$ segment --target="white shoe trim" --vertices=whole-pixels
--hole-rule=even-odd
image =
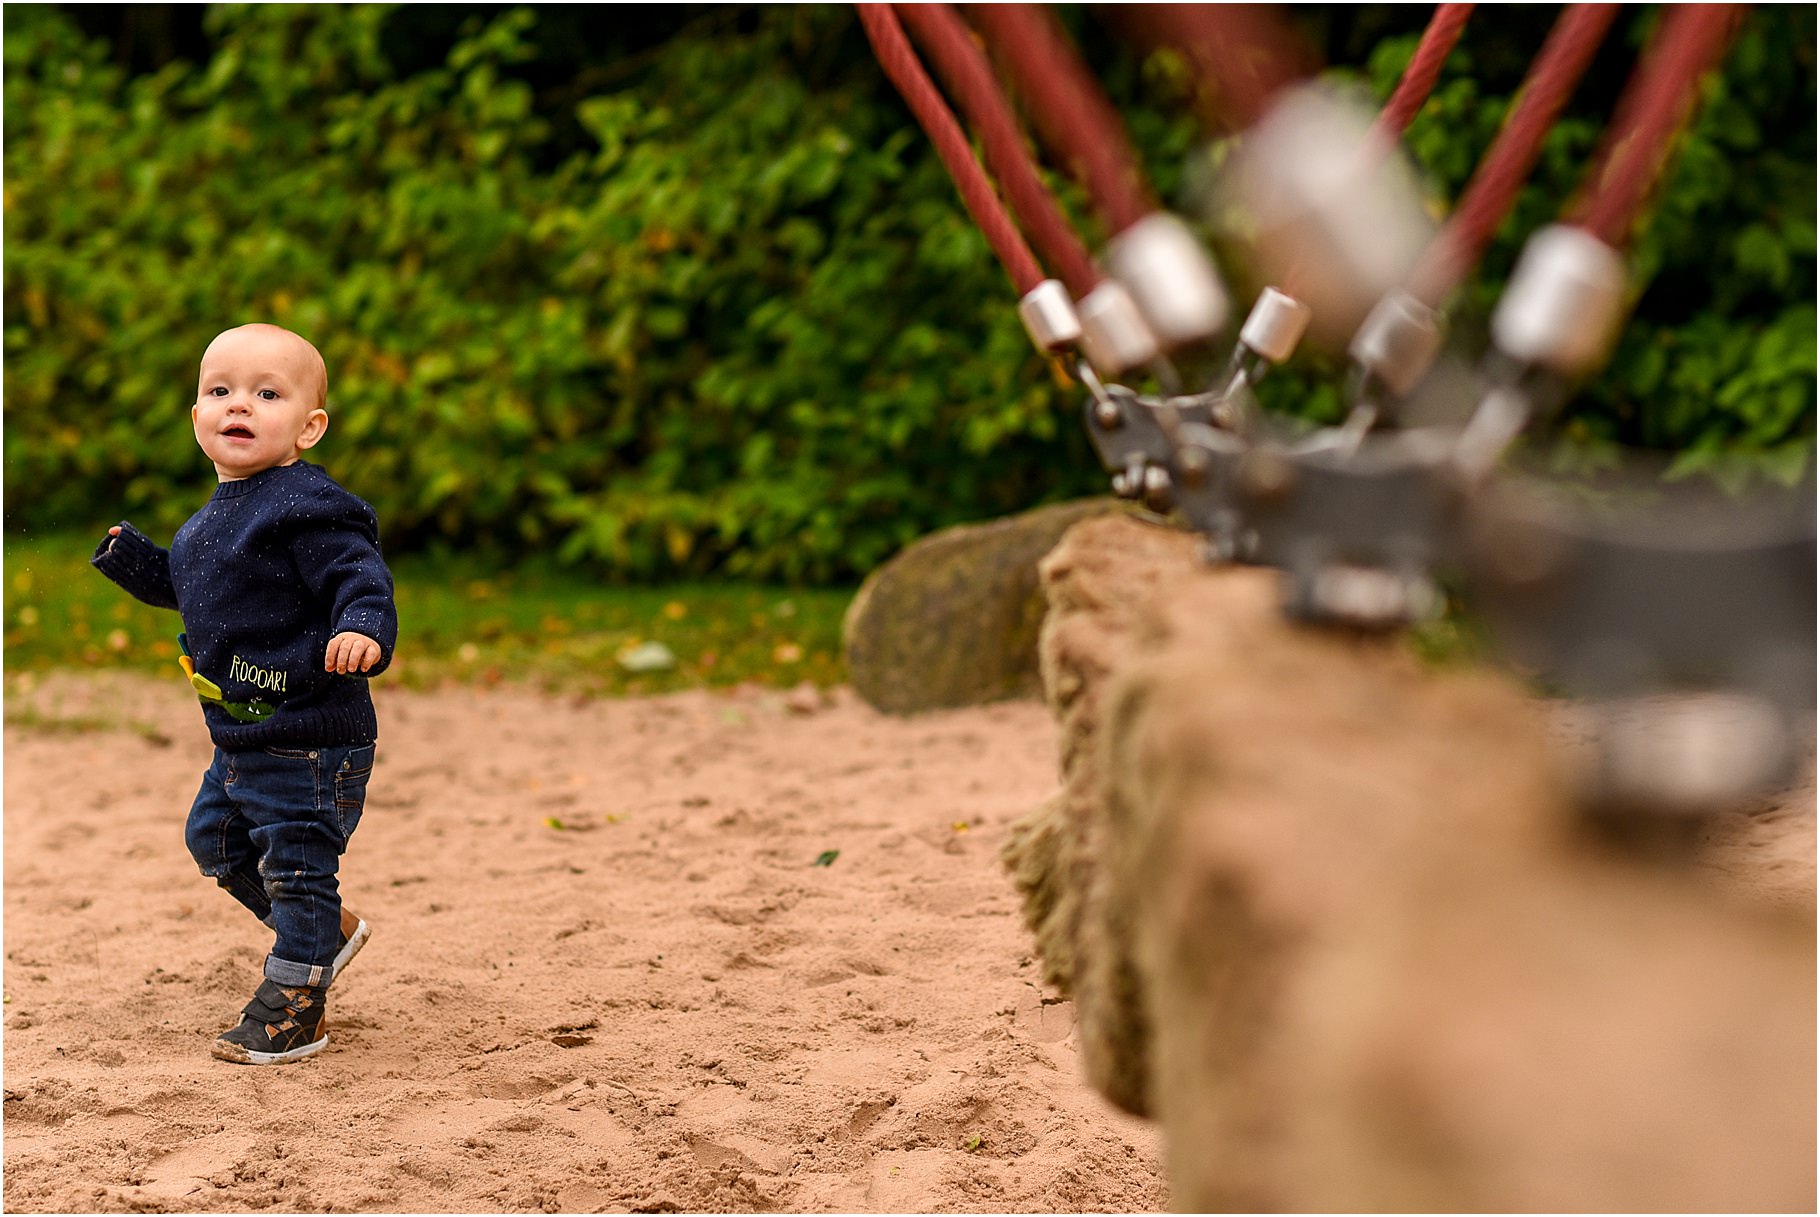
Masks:
[[[239,1045],[225,1045],[218,1041],[213,1054],[219,1059],[254,1065],[266,1065],[287,1063],[303,1059],[320,1051],[328,1046],[329,1040],[326,1031],[318,1040],[302,1046],[279,1052],[265,1052],[244,1048]]]
[[[339,978],[342,970],[362,948],[371,936],[371,931],[368,921],[360,919],[354,931],[335,956],[330,967],[328,979],[330,983]]]

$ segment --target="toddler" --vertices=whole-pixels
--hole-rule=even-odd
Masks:
[[[389,664],[397,633],[392,579],[380,553],[375,512],[302,457],[327,430],[325,364],[310,342],[276,325],[251,324],[224,331],[204,351],[193,420],[196,439],[219,473],[215,494],[177,532],[167,552],[125,521],[111,528],[93,556],[93,565],[140,600],[182,614],[181,663],[198,694],[216,751],[188,817],[185,840],[198,865],[277,934],[259,986],[237,1025],[216,1038],[214,1057],[259,1065],[297,1061],[326,1047],[325,992],[370,936],[367,924],[341,907],[337,877],[340,856],[361,815],[375,751],[376,719],[366,680]]]

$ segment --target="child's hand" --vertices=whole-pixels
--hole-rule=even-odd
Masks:
[[[325,655],[325,670],[344,674],[370,670],[381,657],[381,649],[378,643],[372,639],[353,631],[345,631],[332,638],[328,643]]]

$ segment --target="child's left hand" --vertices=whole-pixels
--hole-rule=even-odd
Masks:
[[[372,639],[353,631],[345,631],[333,637],[327,645],[325,656],[325,670],[345,674],[370,670],[381,657],[381,649],[378,643]]]

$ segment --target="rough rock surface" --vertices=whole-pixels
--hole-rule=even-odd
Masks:
[[[1071,525],[1087,517],[1120,510],[1115,499],[1092,499],[1042,507],[1006,519],[948,529],[915,542],[876,570],[863,584],[848,611],[843,628],[845,654],[853,689],[877,710],[900,714],[973,705],[1036,692],[1036,642],[1046,603],[1037,585],[1037,564]]]
[[[1814,806],[1811,786],[1753,814],[1716,818],[1680,852],[1647,851],[1593,834],[1570,807],[1549,746],[1550,711],[1500,676],[1426,671],[1395,646],[1289,627],[1277,616],[1268,572],[1198,570],[1191,542],[1119,518],[1077,526],[1044,564],[1054,608],[1043,637],[1045,685],[1061,731],[1065,793],[1025,823],[1007,847],[1052,973],[1073,990],[1088,1075],[1115,1102],[1159,1119],[1168,1145],[1173,1205],[1188,1210],[1812,1210],[1815,1200]]]
[[[1138,652],[1142,607],[1172,594],[1170,584],[1201,572],[1196,537],[1129,517],[1106,517],[1081,523],[1043,561],[1039,570],[1049,606],[1038,647],[1044,695],[1057,721],[1062,790],[1014,827],[1004,852],[1042,956],[1045,980],[1072,996],[1077,1004],[1083,1064],[1092,1083],[1111,1100],[1132,1114],[1147,1115],[1142,1018],[1131,999],[1127,951],[1115,935],[1119,912],[1108,908],[1099,859],[1116,843],[1104,841],[1104,782],[1095,745],[1100,732],[1103,695],[1109,676]]]

